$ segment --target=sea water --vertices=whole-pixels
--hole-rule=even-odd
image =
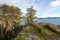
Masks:
[[[60,25],[60,19],[58,18],[52,19],[54,18],[41,18],[43,19],[39,18],[37,18],[33,20],[37,23],[49,23],[57,25]],[[23,20],[21,24],[23,25],[26,24],[26,20]]]

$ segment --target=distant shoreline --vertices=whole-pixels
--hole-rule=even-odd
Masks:
[[[37,18],[40,19],[60,19],[60,17],[47,17],[45,18]]]

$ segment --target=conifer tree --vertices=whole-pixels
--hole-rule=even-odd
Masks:
[[[29,24],[33,23],[33,20],[36,12],[35,8],[34,10],[32,5],[31,8],[27,8],[27,15],[26,13],[27,19],[27,24]]]

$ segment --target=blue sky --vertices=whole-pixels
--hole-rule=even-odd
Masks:
[[[33,6],[35,10],[37,10],[36,16],[39,17],[60,17],[60,0],[0,0],[0,4],[2,4],[13,5],[19,7],[22,11],[23,13],[24,11],[24,15],[26,13],[26,9],[32,5]]]

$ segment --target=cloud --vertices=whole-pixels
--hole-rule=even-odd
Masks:
[[[53,1],[49,4],[53,7],[57,7],[60,6],[60,0],[54,0],[56,1]]]
[[[37,13],[40,9],[40,7],[34,2],[37,0],[17,0],[19,1],[15,0],[17,5],[19,6],[24,13],[26,13],[26,9],[31,6],[33,6],[36,11],[37,9]]]
[[[50,7],[49,5],[50,8],[44,12],[47,14],[50,13],[55,10],[59,8],[60,4],[60,0],[56,0],[52,1],[49,3]],[[53,12],[53,14],[54,14],[54,13]]]
[[[60,5],[60,0],[53,0],[55,1],[49,0],[0,0],[0,4],[4,4],[16,6],[20,8],[23,13],[24,11],[24,15],[26,13],[26,9],[30,7],[31,6],[33,6],[35,10],[37,10],[36,16],[41,17],[39,16],[44,17],[45,16],[58,8],[56,7],[59,7]],[[51,16],[52,15],[50,15],[50,16]],[[49,15],[48,15],[48,16],[49,16]]]
[[[21,6],[25,8],[32,6],[30,5],[35,5],[35,0],[15,0],[17,5]]]
[[[15,1],[13,0],[0,0],[0,4],[4,4],[11,5],[15,5]]]
[[[39,8],[39,7],[35,2],[35,0],[0,0],[0,4],[5,4],[10,5],[17,6],[23,10],[21,11],[24,11],[25,13],[26,9],[27,8],[31,6],[34,6],[34,9],[38,10]]]

